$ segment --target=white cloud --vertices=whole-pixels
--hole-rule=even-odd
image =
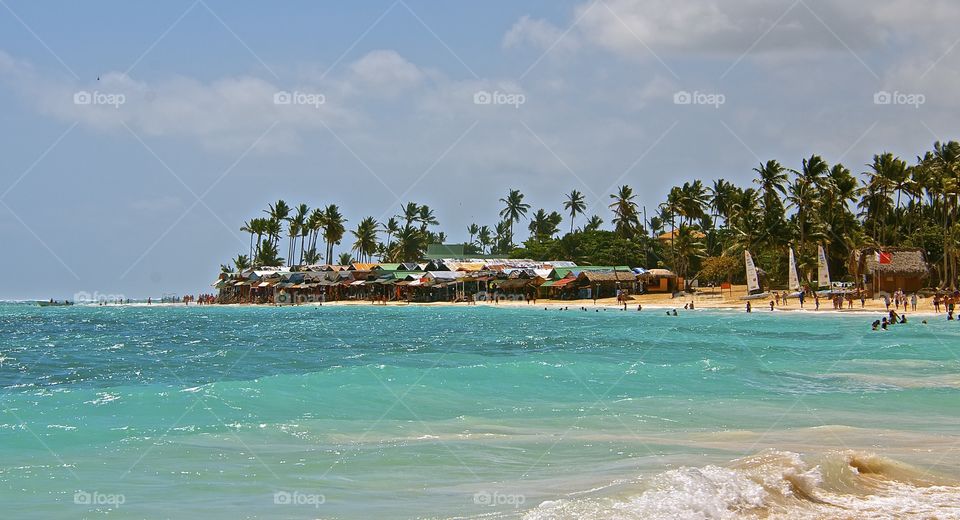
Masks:
[[[716,56],[737,55],[750,49],[756,55],[772,52],[796,54],[799,49],[811,52],[824,50],[839,51],[871,49],[906,40],[942,43],[956,38],[955,23],[960,16],[960,5],[949,0],[875,0],[867,6],[853,2],[809,0],[797,3],[792,0],[606,0],[602,2],[585,2],[576,7],[566,23],[579,22],[566,39],[587,43],[625,57],[649,57],[651,51],[664,54],[693,53]],[[543,35],[559,31],[549,22],[522,17],[506,34],[505,39],[513,44],[524,42],[545,48],[553,41]]]
[[[545,20],[532,19],[525,15],[518,20],[504,36],[502,42],[503,48],[509,48],[527,45],[543,49],[551,49],[551,52],[563,49],[572,49],[577,47],[576,38],[558,28]]]
[[[424,78],[424,74],[417,66],[405,59],[394,50],[377,50],[369,53],[350,65],[351,77],[354,86],[365,91],[389,95],[394,95],[406,89],[419,85]]]

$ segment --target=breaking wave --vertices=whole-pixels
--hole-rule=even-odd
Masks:
[[[680,519],[684,520],[769,519],[932,519],[960,519],[960,488],[956,483],[932,476],[925,471],[894,460],[868,453],[851,451],[827,454],[814,461],[806,461],[799,454],[779,451],[767,451],[732,462],[727,466],[680,467],[641,481],[643,492],[632,495],[555,500],[542,503],[523,517],[527,520],[567,519]]]

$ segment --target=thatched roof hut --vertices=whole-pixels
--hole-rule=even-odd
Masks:
[[[923,288],[930,272],[930,267],[926,260],[923,250],[915,248],[879,247],[871,247],[852,251],[850,256],[849,263],[850,272],[861,282],[865,282],[864,287],[869,293],[878,292],[891,292],[901,289],[907,292],[912,292]]]

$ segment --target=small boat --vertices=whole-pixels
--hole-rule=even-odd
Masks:
[[[792,246],[789,250],[789,267],[788,271],[789,283],[788,289],[790,292],[786,295],[789,297],[795,298],[799,297],[802,293],[801,287],[799,283],[799,278],[797,272],[795,254]]]
[[[831,290],[831,286],[830,275],[824,250],[822,245],[818,245],[818,289],[817,294],[822,296],[829,295]]]
[[[748,289],[748,294],[739,298],[742,300],[752,300],[770,298],[770,292],[760,292],[760,288],[758,274],[757,270],[749,251],[745,250],[744,254],[746,273],[746,278]]]
[[[74,302],[66,301],[60,301],[51,300],[47,301],[39,301],[35,302],[42,307],[59,306],[72,306]]]

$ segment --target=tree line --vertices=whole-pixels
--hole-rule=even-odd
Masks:
[[[532,209],[519,189],[509,189],[492,224],[469,224],[464,248],[467,254],[508,256],[516,258],[573,260],[581,264],[666,267],[685,277],[700,275],[712,279],[724,276],[743,279],[742,266],[735,260],[748,249],[773,284],[785,284],[787,250],[794,247],[802,278],[815,278],[817,245],[824,247],[831,271],[839,278],[846,276],[850,251],[864,247],[914,247],[924,250],[932,265],[934,285],[956,287],[960,225],[960,142],[937,143],[910,162],[890,153],[877,154],[856,173],[843,164],[829,164],[819,155],[811,155],[793,169],[771,159],[753,168],[754,177],[749,185],[738,186],[722,178],[711,181],[693,180],[671,188],[663,202],[652,209],[650,218],[636,201],[637,195],[630,185],[621,185],[601,208],[589,208],[585,197],[578,189],[564,195],[556,210]],[[292,208],[280,199],[240,228],[250,236],[249,251],[236,257],[225,271],[250,267],[365,261],[404,262],[421,260],[429,244],[447,242],[431,207],[410,201],[384,223],[367,216],[348,232],[347,221],[336,204],[310,209],[305,203]],[[334,258],[334,248],[347,239],[351,250]],[[528,233],[521,243],[514,239],[524,222]],[[605,229],[601,212],[610,216],[610,229]]]

